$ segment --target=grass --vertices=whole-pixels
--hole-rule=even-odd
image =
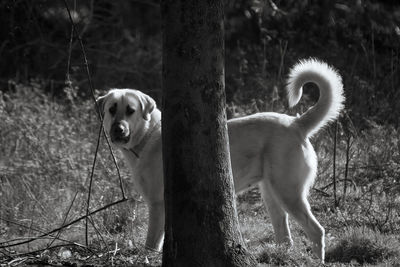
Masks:
[[[373,231],[367,228],[353,228],[346,231],[343,236],[328,252],[326,256],[326,262],[335,262],[350,263],[355,262],[359,264],[377,264],[391,258],[395,258],[398,263],[399,257],[400,255],[398,249],[400,246],[399,240],[398,240],[392,236],[383,235],[378,232]]]
[[[70,221],[85,213],[89,176],[93,160],[99,126],[92,102],[79,99],[75,94],[67,93],[67,100],[43,95],[40,82],[32,81],[29,85],[14,84],[11,91],[0,94],[0,243],[18,238],[27,238],[58,227],[65,221]],[[332,179],[333,128],[327,128],[312,141],[319,156],[318,178],[309,198],[314,213],[326,230],[327,266],[355,266],[361,264],[391,266],[399,262],[400,202],[400,165],[400,143],[398,130],[389,125],[377,125],[372,122],[369,128],[351,133],[351,144],[346,141],[349,134],[343,118],[338,133],[337,156],[337,198],[338,208],[334,206]],[[35,260],[79,262],[107,265],[111,263],[132,266],[143,261],[140,257],[147,229],[147,213],[146,206],[129,181],[129,174],[120,154],[115,150],[127,193],[130,200],[106,210],[92,217],[89,229],[89,245],[97,257],[87,251],[57,240],[45,239],[14,247],[10,250],[0,249],[0,263],[6,263],[15,258],[14,254],[44,249],[36,254]],[[302,230],[294,221],[290,222],[295,246],[291,248],[277,246],[274,241],[273,229],[257,189],[253,189],[239,195],[237,205],[242,234],[249,249],[258,259],[261,266],[277,265],[296,266],[309,266],[318,265],[318,260],[310,253],[310,244]],[[121,198],[118,180],[107,146],[102,139],[94,177],[91,211]],[[83,221],[63,230],[58,237],[85,245]],[[148,259],[151,265],[159,265],[161,260],[160,253],[152,253]],[[235,107],[242,114],[255,112],[251,107]],[[350,182],[345,189],[343,179],[346,174]],[[348,158],[346,151],[350,144]],[[51,242],[51,248],[45,249]]]

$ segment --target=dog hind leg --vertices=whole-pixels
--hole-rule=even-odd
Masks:
[[[310,205],[306,199],[301,196],[297,201],[293,201],[288,206],[289,212],[303,228],[306,233],[308,237],[312,242],[312,249],[315,254],[320,258],[323,263],[324,260],[324,254],[325,246],[324,235],[325,237],[324,229],[319,223],[314,216],[311,211]]]
[[[278,191],[281,193],[279,195],[275,194],[280,200],[287,211],[303,228],[307,236],[312,242],[312,249],[315,254],[324,262],[325,250],[325,243],[324,238],[325,236],[324,229],[319,223],[312,213],[309,203],[303,193],[292,189],[297,187],[295,186],[286,186]],[[278,179],[275,181],[282,181],[282,179]],[[276,190],[273,186],[272,188],[276,193]]]
[[[271,189],[267,181],[265,180],[261,182],[260,181],[259,186],[260,192],[267,209],[272,222],[277,243],[283,244],[287,244],[292,247],[293,241],[291,237],[288,221],[288,214],[281,206],[281,205]]]

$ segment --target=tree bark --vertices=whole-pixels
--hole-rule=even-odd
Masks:
[[[230,163],[225,107],[224,72],[223,1],[185,0],[163,0],[162,5],[163,29],[164,33],[163,44],[163,104],[162,127],[164,170],[166,221],[163,253],[163,266],[255,266],[255,261],[244,247],[239,228],[235,204],[232,174]]]

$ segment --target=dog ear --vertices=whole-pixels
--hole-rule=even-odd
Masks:
[[[146,120],[150,120],[150,115],[156,107],[156,104],[154,100],[149,96],[145,94],[141,93],[140,92],[139,99],[142,109],[143,118]]]
[[[98,111],[99,111],[102,117],[104,117],[104,106],[106,99],[106,98],[108,94],[106,94],[106,95],[98,97],[96,100]]]

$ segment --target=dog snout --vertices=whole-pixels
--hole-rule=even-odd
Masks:
[[[116,124],[113,128],[114,134],[120,136],[122,136],[127,132],[125,127],[124,126],[120,124]]]
[[[119,122],[115,122],[117,123],[113,123],[111,127],[110,134],[113,142],[127,142],[129,138],[129,129],[128,125],[125,124],[127,123]]]

